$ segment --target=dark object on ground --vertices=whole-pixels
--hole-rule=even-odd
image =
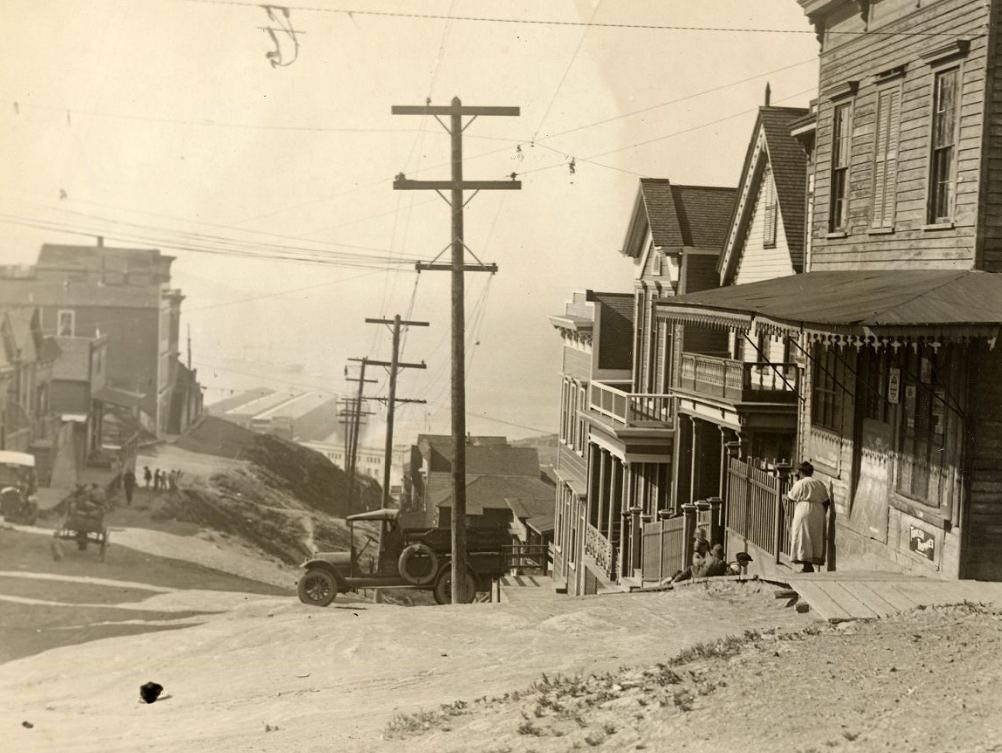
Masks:
[[[34,727],[33,723],[32,723],[28,721],[23,721],[21,726],[27,729],[31,729]]]
[[[140,695],[142,700],[147,703],[150,704],[154,703],[160,696],[163,690],[163,686],[154,682],[147,682],[140,687]]]

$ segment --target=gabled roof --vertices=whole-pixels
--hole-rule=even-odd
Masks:
[[[694,186],[672,184],[669,179],[642,178],[622,253],[639,259],[646,250],[642,247],[643,235],[649,227],[654,245],[660,247],[696,247],[719,248],[723,246],[734,205],[736,189],[727,187]]]
[[[509,509],[508,498],[549,500],[551,507],[554,501],[554,488],[537,477],[515,476],[499,474],[468,474],[466,478],[466,509],[468,515],[481,515],[485,509]],[[453,492],[450,474],[436,473],[433,479],[429,479],[429,493],[428,508],[451,507]]]
[[[763,155],[771,167],[784,230],[793,268],[798,272],[803,272],[805,204],[807,169],[807,157],[802,146],[790,132],[791,126],[809,114],[809,110],[805,108],[762,106],[759,111],[746,154],[739,185],[739,200],[742,195],[750,196],[743,208],[740,202],[736,203],[726,239],[726,246],[720,260],[721,268],[736,263],[733,246],[743,235],[734,230],[748,218],[738,211],[751,212],[757,192],[757,184],[763,173]]]

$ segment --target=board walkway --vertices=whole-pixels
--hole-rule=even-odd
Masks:
[[[796,574],[768,579],[781,582],[797,593],[797,603],[806,603],[817,615],[830,622],[881,618],[920,607],[955,604],[966,602],[979,603],[1002,607],[1002,583],[965,580],[947,581],[900,573],[868,571],[829,573]]]

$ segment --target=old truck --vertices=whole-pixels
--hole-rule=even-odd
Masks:
[[[28,525],[34,525],[38,516],[38,506],[36,497],[37,485],[34,456],[28,453],[9,451],[0,451],[0,513],[7,522]]]
[[[349,516],[347,520],[351,544],[350,551],[319,552],[301,565],[306,571],[299,580],[298,592],[301,602],[316,606],[328,606],[339,593],[371,588],[403,587],[431,590],[438,604],[451,603],[451,530],[446,528],[402,528],[399,523],[399,511],[395,509],[380,509]],[[511,535],[506,528],[470,528],[467,532],[467,593],[471,602],[477,592],[489,592],[493,580],[501,577],[511,567],[512,557]],[[355,548],[356,525],[363,522],[376,533],[367,535],[363,546]]]

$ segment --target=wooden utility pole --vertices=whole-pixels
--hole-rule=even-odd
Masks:
[[[369,364],[385,366],[389,369],[389,393],[386,399],[387,413],[383,477],[383,506],[389,508],[391,504],[390,486],[393,449],[394,415],[396,403],[425,403],[425,400],[411,399],[397,399],[396,393],[397,372],[401,369],[408,368],[425,369],[426,365],[423,361],[419,364],[401,363],[399,359],[401,326],[429,326],[429,322],[402,320],[398,313],[392,320],[384,319],[366,318],[366,323],[392,325],[392,360],[388,362],[370,360]]]
[[[465,412],[465,326],[464,271],[497,271],[497,265],[483,265],[472,252],[477,264],[467,264],[465,260],[464,226],[465,190],[472,190],[475,194],[481,190],[519,190],[522,184],[513,178],[509,181],[465,181],[463,177],[462,150],[462,132],[479,116],[516,116],[520,114],[519,107],[501,107],[463,106],[459,97],[454,97],[449,106],[392,106],[393,115],[433,115],[451,136],[451,179],[435,181],[408,180],[401,172],[394,181],[394,190],[435,190],[452,208],[451,264],[436,264],[437,257],[430,263],[417,263],[417,270],[450,270],[452,274],[452,353],[451,376],[453,458],[452,462],[453,492],[451,523],[452,534],[451,581],[453,603],[464,603],[468,600],[466,592],[467,559],[466,544],[466,435]],[[449,116],[448,126],[439,116]],[[442,191],[451,191],[451,198],[447,199]],[[470,120],[463,124],[463,116],[470,116]]]
[[[346,460],[348,492],[346,499],[346,517],[351,514],[352,503],[354,498],[357,454],[361,420],[362,416],[367,414],[363,413],[364,387],[366,383],[373,383],[377,380],[365,379],[366,366],[369,362],[367,358],[349,358],[348,360],[361,363],[359,378],[348,377],[346,372],[346,381],[358,381],[358,394],[353,406],[349,447],[349,456]]]

